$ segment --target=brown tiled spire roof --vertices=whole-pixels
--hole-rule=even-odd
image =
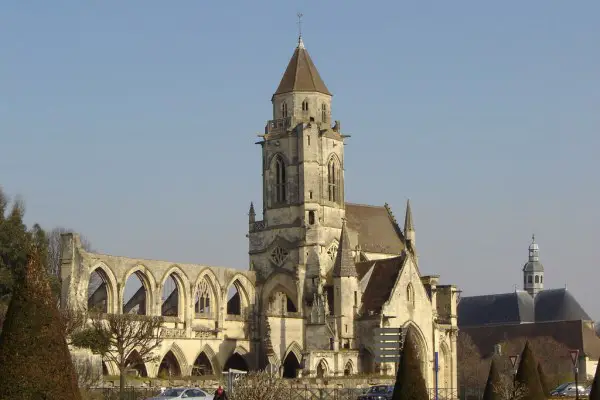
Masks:
[[[336,258],[332,274],[333,277],[356,277],[357,273],[354,262],[354,259],[346,225],[346,220],[343,219],[342,229]]]
[[[305,48],[301,37],[300,36],[298,44],[289,63],[278,87],[274,95],[291,92],[319,92],[324,94],[331,95],[319,74],[308,52]]]

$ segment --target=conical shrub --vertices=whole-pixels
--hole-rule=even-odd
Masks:
[[[497,365],[496,360],[492,359],[489,373],[483,396],[483,400],[503,400],[500,390],[502,383],[501,377]]]
[[[538,362],[537,370],[540,381],[540,383],[542,387],[543,393],[544,393],[546,397],[550,397],[550,386],[549,386],[547,377],[541,365],[542,364]]]
[[[590,393],[589,398],[589,400],[600,400],[600,362],[597,366]]]
[[[519,366],[516,377],[516,384],[525,391],[524,400],[546,400],[546,397],[542,388],[537,368],[537,362],[528,341],[527,341],[520,358]]]
[[[63,323],[49,286],[46,273],[38,251],[34,249],[31,253],[23,275],[16,283],[8,309],[0,339],[0,399],[40,400],[79,400],[80,396],[74,369],[66,341]]]
[[[418,356],[417,345],[412,329],[408,329],[405,339],[398,369],[392,400],[429,400],[429,396],[421,367],[421,363]]]

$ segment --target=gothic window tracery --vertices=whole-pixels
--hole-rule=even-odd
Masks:
[[[210,285],[205,277],[197,286],[195,304],[195,313],[204,315],[209,316],[212,314],[211,303],[211,294]]]
[[[334,260],[337,254],[338,248],[338,244],[336,243],[334,243],[328,248],[327,253],[328,257],[332,260]]]
[[[281,156],[277,156],[275,160],[275,199],[276,203],[286,203],[286,177],[285,164]]]
[[[328,164],[328,197],[329,201],[335,202],[339,201],[339,167],[335,157],[332,157]]]
[[[290,253],[286,250],[278,246],[271,252],[271,259],[277,266],[281,266],[286,260],[289,254]]]

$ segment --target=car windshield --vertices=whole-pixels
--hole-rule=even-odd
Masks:
[[[161,397],[176,397],[182,394],[182,392],[186,389],[166,389],[161,395]]]
[[[554,390],[561,390],[565,388],[570,384],[568,383],[564,383],[560,385]]]

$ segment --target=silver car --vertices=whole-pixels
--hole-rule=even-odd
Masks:
[[[213,395],[208,394],[204,391],[197,388],[185,388],[169,388],[165,389],[162,393],[157,396],[150,398],[146,400],[166,400],[177,399],[200,400],[213,400]]]

